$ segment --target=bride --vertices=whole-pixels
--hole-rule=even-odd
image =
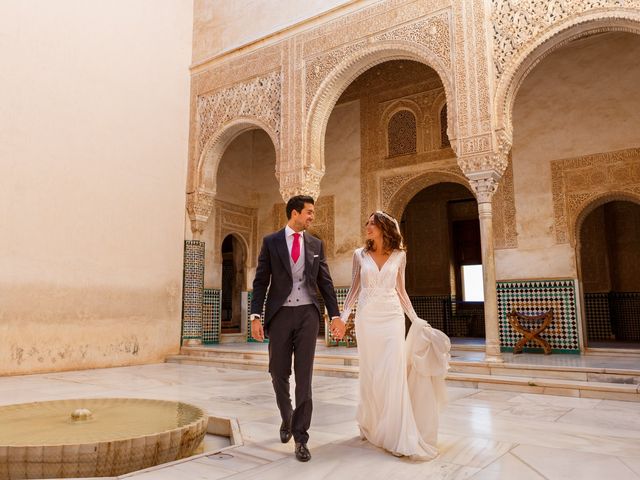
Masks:
[[[397,221],[388,214],[378,211],[370,216],[366,225],[366,246],[355,250],[353,257],[352,285],[346,298],[341,318],[345,323],[357,300],[358,304],[355,319],[355,328],[359,355],[360,401],[356,412],[362,438],[398,456],[405,456],[418,460],[431,460],[439,454],[436,448],[439,410],[446,398],[444,379],[448,366],[450,343],[447,336],[418,317],[405,290],[406,255]],[[404,314],[408,316],[412,324],[406,340]]]

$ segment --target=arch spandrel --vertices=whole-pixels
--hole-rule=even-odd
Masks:
[[[501,142],[510,148],[513,138],[512,113],[518,90],[527,76],[545,57],[576,39],[595,34],[612,31],[619,31],[640,34],[640,0],[629,1],[623,9],[616,0],[552,1],[531,0],[521,1],[516,5],[506,0],[493,0],[494,50],[493,54],[496,82],[494,109],[495,130]],[[514,30],[513,25],[527,11],[528,22],[523,26]]]

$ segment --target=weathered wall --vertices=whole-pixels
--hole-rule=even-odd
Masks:
[[[518,249],[496,250],[497,280],[533,278],[575,278],[577,273],[574,247],[569,243],[557,243],[555,232],[551,161],[640,146],[637,127],[640,123],[640,96],[637,91],[640,74],[640,36],[622,33],[608,33],[577,41],[547,57],[526,78],[517,96],[514,111],[514,142],[512,151],[518,242]],[[592,186],[597,189],[600,179],[592,178]]]
[[[3,63],[0,73],[0,179],[0,229],[0,374],[101,367],[159,361],[178,350],[180,341],[184,206],[188,136],[189,63],[191,54],[192,10],[191,1],[150,0],[122,3],[72,1],[6,1],[0,4],[0,57]]]

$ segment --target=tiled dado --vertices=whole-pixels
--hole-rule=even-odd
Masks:
[[[515,281],[497,282],[497,292],[500,338],[502,351],[512,351],[515,344],[521,337],[520,333],[515,332],[508,323],[507,314],[513,309],[527,315],[536,315],[545,312],[550,308],[554,307],[554,320],[548,329],[540,335],[550,343],[553,352],[560,353],[580,353],[577,325],[576,298],[576,291],[574,279],[561,280]],[[529,341],[525,346],[524,351],[534,352],[543,351]]]
[[[182,341],[189,340],[202,340],[202,326],[203,298],[204,274],[205,243],[197,240],[186,240],[184,248],[183,294]]]
[[[202,340],[204,344],[218,344],[220,339],[221,319],[221,289],[203,289],[203,300],[202,315],[203,333]]]

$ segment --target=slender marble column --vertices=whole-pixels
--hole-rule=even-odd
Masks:
[[[500,349],[499,327],[498,316],[494,249],[492,217],[492,197],[498,185],[499,174],[493,171],[468,174],[470,183],[476,194],[478,203],[483,271],[484,291],[485,335],[486,336],[485,351],[485,360],[493,362],[502,362],[503,360]]]

